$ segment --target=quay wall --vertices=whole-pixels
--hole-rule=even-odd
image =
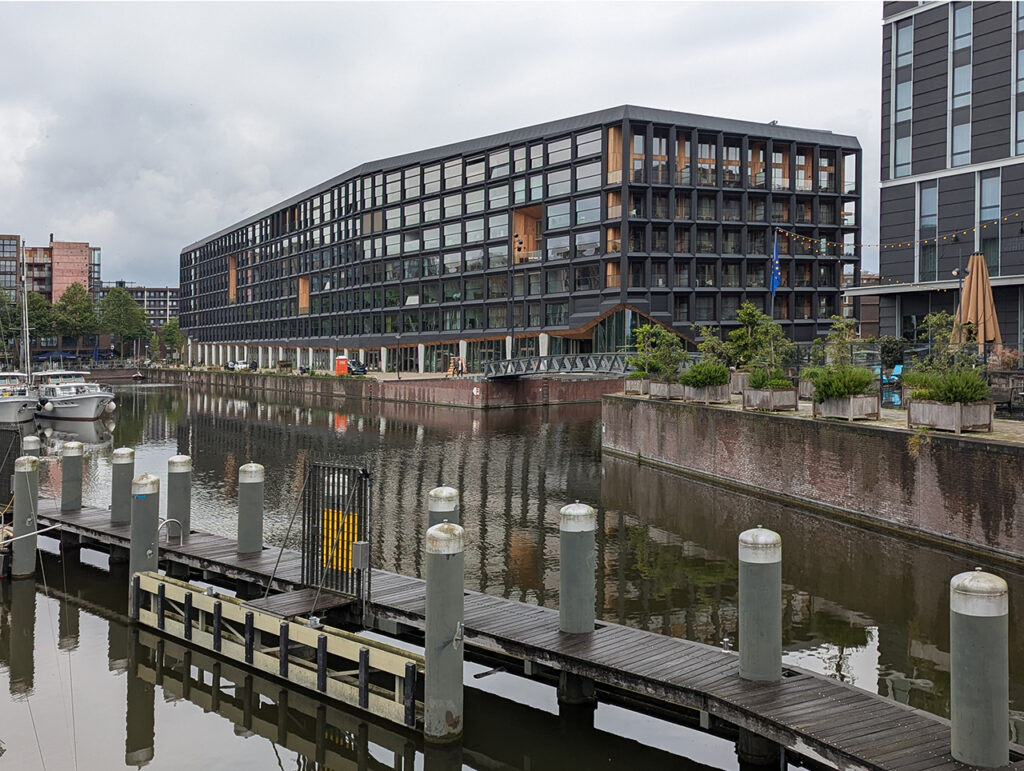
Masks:
[[[249,396],[271,395],[310,396],[332,401],[351,399],[379,400],[485,409],[593,402],[600,402],[603,395],[622,391],[623,379],[522,378],[513,380],[429,379],[377,380],[373,378],[317,377],[242,372],[177,369],[146,370],[147,382],[180,384],[193,387],[222,389],[235,394]]]
[[[1024,446],[973,437],[914,432],[903,429],[809,419],[805,417],[755,412],[613,395],[605,397],[602,404],[602,451],[709,479],[773,500],[780,500],[884,530],[894,530],[943,545],[1024,566]]]

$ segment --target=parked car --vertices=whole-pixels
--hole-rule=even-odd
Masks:
[[[254,372],[259,370],[258,361],[250,361],[247,366],[249,370]]]
[[[236,369],[236,362],[232,361],[228,361],[225,365],[225,369],[229,370],[233,370],[232,371]]]
[[[348,372],[352,375],[367,375],[367,369],[365,364],[359,360],[355,359],[350,359],[348,363]]]

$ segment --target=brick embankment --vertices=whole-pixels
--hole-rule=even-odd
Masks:
[[[881,422],[854,423],[811,419],[807,414],[761,413],[615,395],[603,399],[603,451],[711,479],[734,487],[882,529],[899,531],[928,541],[1024,566],[1024,448],[1017,421],[999,421],[993,434],[952,435],[934,431],[916,432],[897,427],[899,418],[887,410]]]

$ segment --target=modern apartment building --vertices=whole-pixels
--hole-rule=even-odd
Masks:
[[[1024,8],[1018,2],[884,2],[883,17],[880,256],[881,286],[852,289],[848,296],[878,295],[881,332],[914,338],[923,317],[932,311],[954,311],[958,302],[958,275],[972,252],[985,253],[1004,344],[1021,345],[1024,298]]]
[[[107,296],[112,288],[117,287],[125,289],[140,307],[144,310],[148,325],[151,330],[157,330],[170,319],[178,316],[178,287],[149,287],[137,286],[128,281],[119,280],[114,282],[104,282],[100,287],[97,293],[97,301],[100,301]]]
[[[26,261],[26,278],[28,291],[39,293],[52,302],[58,301],[65,290],[73,283],[80,283],[95,296],[99,283],[101,263],[101,249],[84,242],[54,241],[52,235],[47,246],[22,246],[20,235],[0,235],[0,287],[13,294],[21,285],[21,257]]]
[[[283,359],[322,369],[340,352],[404,371],[437,371],[452,354],[465,357],[472,372],[484,361],[522,355],[622,350],[633,328],[654,319],[693,340],[696,325],[709,324],[726,333],[744,299],[775,315],[796,341],[823,335],[833,314],[841,313],[840,286],[856,284],[859,275],[861,151],[856,138],[832,133],[628,106],[623,106],[364,164],[185,247],[181,252],[180,321],[190,341],[189,359],[218,364],[231,359],[253,359],[268,367]],[[773,301],[767,285],[777,228],[783,281]]]

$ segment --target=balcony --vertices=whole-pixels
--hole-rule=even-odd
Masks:
[[[623,178],[621,169],[616,171],[611,171],[607,172],[607,184],[621,184]]]
[[[741,174],[737,169],[725,168],[723,171],[723,187],[741,187]]]
[[[606,219],[617,219],[621,218],[622,212],[622,205],[613,205],[607,207],[607,215]]]
[[[621,274],[606,274],[605,279],[605,288],[612,289],[617,289],[621,287]]]
[[[636,184],[642,184],[646,182],[646,174],[644,169],[633,169],[630,173],[629,182]]]
[[[697,172],[697,184],[701,186],[714,186],[716,183],[716,169],[703,167],[698,167]]]
[[[753,188],[764,189],[766,181],[766,176],[764,171],[758,171],[760,172],[752,173],[748,172],[748,181],[749,187]]]
[[[834,193],[836,189],[835,184],[836,179],[833,173],[820,172],[819,175],[818,182],[819,190],[823,192],[829,192]]]
[[[797,192],[813,192],[813,182],[811,179],[801,178],[797,178],[795,181]]]
[[[691,180],[690,169],[688,166],[684,168],[678,169],[676,173],[676,184],[681,185],[689,185]]]
[[[810,212],[804,211],[797,211],[795,222],[798,224],[811,224],[813,220]]]
[[[856,183],[853,181],[844,181],[843,188],[843,194],[854,194],[857,192],[856,187]]]
[[[666,185],[670,183],[670,175],[667,166],[662,166],[656,165],[652,167],[651,176],[651,182],[654,184],[662,184]]]
[[[543,252],[540,250],[534,250],[530,251],[516,252],[514,259],[514,264],[522,264],[542,261],[543,257]]]
[[[857,225],[856,218],[856,214],[843,213],[842,222],[843,226],[847,227],[851,227]]]
[[[790,179],[787,177],[772,177],[772,190],[790,190]]]
[[[620,254],[622,250],[622,244],[621,239],[610,239],[607,243],[607,253],[614,254]]]

